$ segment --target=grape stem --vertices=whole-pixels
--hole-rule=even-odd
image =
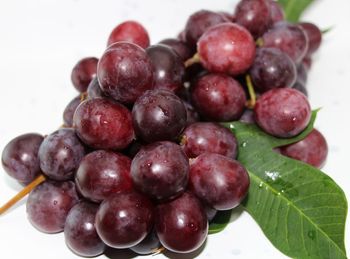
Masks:
[[[158,248],[152,250],[152,256],[154,256],[164,252],[166,249],[162,246]]]
[[[88,96],[87,92],[84,92],[80,94],[80,103],[86,100]]]
[[[253,84],[250,76],[248,75],[246,75],[246,82],[250,98],[251,99],[247,102],[246,106],[251,109],[253,109],[256,103],[256,96]]]
[[[45,176],[43,175],[38,176],[38,177],[25,187],[16,195],[0,208],[0,216],[20,200],[26,196],[29,193],[37,186],[46,180]]]
[[[193,57],[185,61],[185,66],[186,68],[192,65],[200,62],[200,58],[199,53],[196,53]]]

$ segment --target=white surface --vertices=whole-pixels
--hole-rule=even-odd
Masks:
[[[9,140],[20,134],[30,132],[50,133],[62,124],[62,112],[68,102],[77,94],[71,85],[70,74],[73,65],[81,58],[87,56],[98,56],[103,52],[109,33],[114,26],[126,19],[134,19],[140,21],[149,31],[153,44],[164,38],[175,36],[183,27],[188,16],[193,12],[200,9],[225,10],[232,12],[236,0],[182,0],[171,1],[157,0],[106,0],[102,1],[82,0],[52,0],[10,1],[0,0],[0,120],[0,151]],[[315,22],[323,28],[335,25],[334,29],[325,36],[324,44],[315,58],[308,85],[312,107],[323,107],[318,117],[317,126],[327,138],[330,148],[328,162],[324,169],[345,191],[350,198],[349,155],[350,140],[349,135],[350,130],[348,109],[350,92],[350,36],[349,32],[350,18],[350,1],[344,0],[331,1],[320,0],[305,14],[305,19]],[[35,230],[26,219],[24,200],[18,206],[5,215],[0,217],[0,258],[6,258],[67,259],[78,257],[71,253],[65,245],[63,235],[46,235]],[[249,215],[244,213],[223,232],[209,237],[205,248],[197,258],[285,258],[269,242]],[[0,177],[0,204],[5,202],[21,188],[1,170]],[[108,255],[112,258],[128,258],[127,254]],[[346,245],[350,246],[349,235],[350,231],[348,226]],[[183,258],[191,258],[196,255],[191,255]],[[164,258],[160,255],[155,258]]]

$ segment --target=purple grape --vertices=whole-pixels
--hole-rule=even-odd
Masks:
[[[117,194],[108,198],[101,204],[96,216],[95,224],[99,236],[108,246],[119,249],[130,248],[140,243],[147,235],[151,231],[153,223],[153,205],[146,197],[134,192],[124,193]]]
[[[38,186],[29,194],[26,207],[28,218],[32,225],[42,232],[49,233],[55,233],[63,231],[66,219],[67,216],[70,210],[79,200],[78,196],[76,192],[74,183],[70,181],[66,182],[54,182],[48,180]]]
[[[165,39],[159,42],[159,44],[166,45],[172,48],[181,58],[183,62],[184,62],[193,56],[194,53],[193,52],[190,47],[188,47],[186,43],[178,39],[174,39],[170,38],[169,39]]]
[[[210,72],[215,72],[224,73],[235,76],[243,73],[250,68],[253,63],[255,56],[255,43],[253,38],[249,32],[243,27],[237,24],[229,23],[224,23],[212,27],[205,32],[198,41],[198,53],[200,57],[201,64]]]
[[[109,37],[107,46],[108,45],[109,46],[117,42],[122,42],[120,41],[126,42],[133,43],[145,49],[149,46],[150,42],[149,36],[148,33],[144,27],[139,23],[135,21],[125,21],[114,28]]]
[[[193,103],[199,113],[208,120],[217,121],[230,121],[239,119],[244,110],[246,101],[245,92],[239,83],[231,77],[223,74],[207,74],[198,79],[192,89],[191,95]]]
[[[303,22],[298,25],[303,29],[307,36],[309,42],[308,49],[306,55],[306,56],[310,56],[318,50],[321,44],[322,40],[322,33],[318,27],[315,24],[311,23]]]
[[[73,207],[70,211],[66,219],[64,230],[65,240],[68,247],[75,253],[80,256],[87,257],[94,257],[99,255],[103,253],[106,247],[102,241],[97,234],[95,227],[95,216],[98,209],[98,205],[87,202],[80,202]]]
[[[88,86],[91,81],[96,75],[96,71],[97,67],[98,59],[94,57],[88,57],[79,61],[74,67],[71,74],[71,79],[74,86],[79,92],[84,92],[86,91]]]
[[[280,148],[282,154],[291,158],[302,161],[311,165],[318,168],[321,168],[325,161],[327,157],[328,151],[328,146],[326,140],[322,134],[318,130],[315,129],[306,137],[302,140],[293,144]]]
[[[106,96],[101,89],[99,84],[98,79],[96,76],[91,82],[88,87],[87,90],[88,99],[101,98],[106,98]]]
[[[305,33],[299,26],[285,22],[279,22],[274,25],[271,29],[262,36],[263,47],[270,48],[275,48],[279,49],[287,54],[294,62],[299,63],[303,58],[306,54],[308,47],[308,41],[307,37]]]
[[[155,251],[161,247],[161,245],[156,233],[154,229],[153,231],[150,232],[142,242],[135,246],[130,248],[132,251],[138,254],[142,255],[146,255],[150,254],[155,253]]]
[[[286,138],[296,136],[305,129],[309,122],[311,117],[311,110],[310,105],[305,95],[294,89],[286,88],[280,88],[271,90],[263,94],[258,100],[254,109],[255,119],[258,125],[266,132],[277,137]]]
[[[200,202],[195,196],[187,192],[178,198],[168,203],[164,203],[157,206],[156,230],[158,237],[162,245],[169,250],[178,253],[187,253],[197,250],[204,242],[208,233],[208,223],[205,211]]]
[[[200,10],[191,15],[188,19],[185,28],[184,32],[185,34],[186,42],[190,47],[194,49],[196,45],[198,40],[203,34],[208,29],[213,26],[219,24],[224,23],[229,21],[226,17],[218,13],[206,10]]]
[[[76,174],[75,180],[78,191],[86,198],[95,202],[100,202],[112,195],[124,191],[130,191],[132,188],[132,183],[130,173],[131,160],[127,157],[123,155],[109,151],[99,150],[100,151],[95,151],[85,156],[81,162]]]
[[[66,128],[56,131],[45,138],[40,147],[39,150],[40,167],[44,174],[50,178],[58,181],[62,181],[67,180],[72,178],[75,172],[78,167],[81,160],[85,154],[85,148],[76,135],[74,130]]]
[[[296,82],[297,72],[296,67],[294,63],[289,57],[289,56],[278,49],[270,48],[261,48],[257,50],[256,57],[254,63],[249,72],[254,86],[257,90],[261,92],[265,92],[271,89],[277,88],[290,87]]]
[[[76,109],[79,105],[81,101],[81,96],[79,95],[69,102],[64,111],[63,116],[64,126],[67,127],[72,127],[73,125],[73,119],[74,113]]]
[[[193,124],[192,124],[185,129],[182,136],[181,145],[183,149],[189,158],[195,158],[201,154],[206,152],[219,154],[235,159],[237,155],[237,141],[235,137],[230,130],[224,127],[219,124],[208,122],[198,122]]]
[[[180,98],[168,90],[158,89],[159,90],[147,91],[135,102],[132,112],[133,123],[136,135],[144,141],[151,142],[165,140],[174,140],[180,135],[186,124],[187,116],[185,107]]]
[[[228,210],[237,207],[247,194],[250,182],[248,174],[245,168],[238,162],[222,155],[210,153],[204,153],[191,162],[190,177],[190,190],[192,190],[196,196],[210,206],[217,210]]]
[[[97,71],[98,80],[104,93],[118,101],[125,104],[131,104],[135,102],[138,97],[142,95],[145,91],[153,88],[153,80],[152,63],[144,50],[140,47],[134,44],[125,42],[117,42],[110,46],[103,54],[98,64]]]
[[[2,164],[4,169],[8,174],[10,176],[17,180],[17,181],[23,185],[26,185],[34,180],[41,173],[40,166],[40,162],[38,156],[39,147],[44,139],[42,135],[34,133],[30,133],[21,135],[11,140],[5,147],[2,153]]]
[[[153,199],[164,201],[178,196],[185,191],[188,182],[189,164],[187,157],[179,145],[171,142],[156,142],[142,148],[137,154],[132,161],[131,168],[131,176],[136,189],[140,190],[148,196]]]
[[[113,149],[120,150],[126,148],[131,143],[134,138],[134,133],[133,129],[131,112],[127,108],[120,104],[107,99],[99,98],[84,101],[84,102],[79,105],[74,115],[74,127],[78,135],[83,142],[91,147],[103,149]]]
[[[151,61],[153,65],[154,87],[156,89],[166,89],[174,92],[180,89],[182,85],[184,78],[185,70],[184,63],[180,56],[170,47],[165,45],[154,45],[146,49],[146,52]]]
[[[264,0],[241,0],[236,7],[235,14],[235,22],[246,28],[252,34],[254,38],[257,38],[267,31],[271,24],[271,18],[270,5],[268,1]]]

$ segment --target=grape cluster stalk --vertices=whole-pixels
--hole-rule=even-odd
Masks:
[[[1,215],[20,199],[29,193],[26,207],[29,221],[38,230],[47,233],[64,232],[66,244],[74,253],[84,257],[94,257],[104,253],[107,247],[114,249],[130,249],[140,255],[158,253],[167,250],[177,253],[190,253],[200,248],[207,238],[209,225],[217,213],[237,207],[248,194],[250,182],[248,172],[237,159],[239,150],[235,135],[219,123],[237,121],[255,124],[268,134],[281,138],[293,137],[303,131],[310,121],[311,109],[307,96],[306,82],[313,55],[321,45],[322,37],[320,29],[312,23],[290,23],[285,20],[282,8],[274,0],[241,0],[233,11],[225,12],[200,10],[189,17],[183,30],[177,37],[165,39],[151,46],[148,31],[137,21],[126,21],[116,26],[108,37],[106,48],[101,57],[84,57],[74,66],[71,76],[72,84],[80,93],[68,103],[63,113],[63,126],[56,131],[45,136],[37,133],[29,133],[16,137],[7,144],[2,154],[2,166],[8,174],[26,187],[0,209]],[[294,144],[280,148],[279,153],[320,168],[326,159],[328,150],[326,139],[315,129],[306,138]]]

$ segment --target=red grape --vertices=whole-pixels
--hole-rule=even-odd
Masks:
[[[71,78],[73,84],[76,89],[80,92],[84,92],[86,91],[89,84],[96,74],[98,59],[94,57],[89,57],[81,60],[75,65],[72,71]]]
[[[231,23],[224,23],[212,27],[205,32],[198,41],[198,51],[202,65],[209,71],[214,72],[226,73],[232,75],[237,75],[245,72],[253,63],[255,56],[255,43],[253,38],[249,32],[246,29],[239,25]]]
[[[79,95],[69,102],[64,111],[63,115],[64,127],[72,127],[73,125],[73,119],[74,113],[76,109],[79,105],[81,101],[81,96]]]
[[[308,49],[306,55],[307,56],[309,56],[316,52],[319,48],[321,44],[322,40],[322,33],[318,27],[315,24],[306,22],[301,22],[303,23],[299,23],[299,25],[305,32],[307,36],[309,42]]]

